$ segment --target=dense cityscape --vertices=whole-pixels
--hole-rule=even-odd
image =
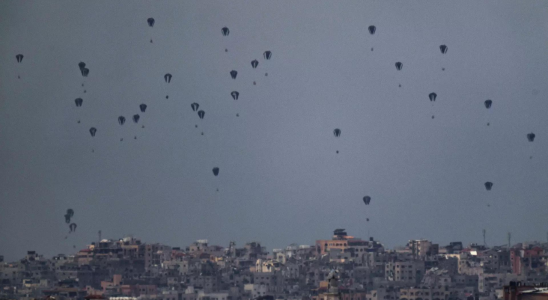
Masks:
[[[363,239],[351,236],[343,229],[336,229],[330,239],[316,240],[315,245],[290,245],[282,249],[274,249],[270,252],[258,242],[249,242],[239,248],[233,241],[227,247],[210,245],[207,240],[199,240],[186,247],[174,247],[157,243],[149,244],[131,236],[120,239],[100,239],[73,254],[61,254],[47,258],[35,251],[28,251],[25,257],[17,261],[7,262],[0,257],[1,299],[151,299],[174,300],[238,300],[261,299],[308,300],[449,300],[544,299],[548,264],[548,243],[533,242],[512,244],[509,234],[507,245],[489,247],[477,244],[463,245],[462,241],[443,246],[428,240],[410,240],[405,247],[389,249],[373,238]]]

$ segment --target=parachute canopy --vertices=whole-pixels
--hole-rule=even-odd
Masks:
[[[200,119],[203,119],[205,115],[205,112],[203,110],[199,110],[201,111],[198,111],[198,115]]]
[[[484,183],[486,190],[490,191],[492,189],[493,183],[491,182],[485,182],[485,185]]]
[[[396,62],[395,65],[398,71],[402,69],[403,65],[401,62]]]
[[[263,57],[267,60],[270,60],[272,55],[272,52],[270,51],[266,51],[263,53]]]
[[[150,27],[153,27],[155,23],[155,22],[154,18],[149,18],[148,17],[147,22]]]
[[[67,215],[69,215],[71,217],[75,216],[74,215],[74,210],[72,209],[67,209],[67,213],[66,211]]]
[[[87,68],[83,68],[82,70],[81,68],[81,73],[83,77],[88,77],[89,73],[89,69]]]
[[[252,68],[256,69],[254,68],[257,68],[258,64],[258,61],[256,60],[254,60],[251,62]]]
[[[222,30],[223,37],[224,36],[228,36],[230,32],[228,28],[227,27],[223,27]]]
[[[238,72],[234,70],[232,70],[231,72],[230,70],[230,74],[232,78],[232,79],[236,79]]]
[[[21,63],[24,57],[22,54],[17,54],[16,57],[17,62],[20,63]]]
[[[492,100],[485,100],[484,104],[487,109],[489,109],[492,105]]]
[[[376,30],[376,27],[372,25],[368,27],[368,29],[371,35],[375,34]]]
[[[449,48],[445,45],[440,45],[439,47],[442,54],[446,54],[448,49]]]
[[[432,92],[432,93],[429,94],[429,98],[431,102],[434,102],[436,100],[437,96],[437,94]]]
[[[140,106],[140,111],[144,113],[146,110],[147,109],[147,105],[145,104],[140,104],[139,108]]]
[[[527,133],[527,138],[529,142],[533,142],[535,138],[536,135],[533,133],[529,133],[528,135]]]
[[[214,167],[212,170],[214,175],[217,176],[218,176],[219,172],[219,168],[218,167]]]
[[[336,129],[335,128],[333,132],[335,136],[335,137],[339,137],[341,134],[341,130],[337,128]]]
[[[199,104],[197,103],[193,103],[192,102],[191,107],[193,111],[197,111],[199,107]]]
[[[81,107],[83,103],[83,99],[81,98],[76,98],[75,100],[75,104],[77,107]]]
[[[140,118],[141,117],[137,114],[135,114],[134,116],[133,114],[133,119],[134,123],[138,123],[138,122]]]
[[[94,137],[97,131],[98,130],[94,127],[91,127],[89,130],[90,133],[92,137]]]
[[[124,116],[119,116],[118,119],[119,124],[122,125],[124,124],[126,120]]]
[[[75,231],[77,227],[76,223],[72,223],[69,225],[70,231],[70,232],[74,232]]]
[[[164,78],[166,83],[170,83],[172,76],[171,74],[167,73],[164,75]]]
[[[236,91],[232,91],[231,94],[231,95],[234,100],[238,100],[239,94],[240,93]]]
[[[369,196],[364,196],[363,199],[363,201],[365,205],[369,205],[370,201],[371,201],[371,197]]]

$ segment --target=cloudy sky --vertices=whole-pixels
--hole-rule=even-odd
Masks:
[[[0,254],[11,260],[23,256],[28,249],[48,255],[72,252],[95,240],[100,229],[104,238],[120,238],[130,233],[147,241],[183,247],[203,237],[218,245],[259,241],[271,249],[294,243],[313,244],[315,240],[330,237],[334,228],[346,228],[349,234],[364,238],[371,235],[388,246],[402,245],[410,238],[427,238],[444,244],[450,241],[481,242],[484,227],[489,245],[503,244],[510,230],[514,241],[546,240],[548,205],[548,101],[548,3],[541,1],[501,1],[101,1],[0,1]],[[69,234],[63,217],[67,208],[75,209],[76,233]],[[206,112],[202,121],[190,107],[194,101]],[[83,60],[91,72],[83,79],[77,66]],[[486,180],[495,183],[490,193],[483,187]],[[534,143],[526,141],[529,131],[537,134]],[[163,74],[172,73],[171,84],[164,83]],[[492,98],[493,106],[488,111],[482,102]],[[366,194],[373,199],[368,207],[361,200]],[[273,51],[271,60],[263,59],[264,50]],[[130,119],[133,114],[142,115],[137,125]],[[370,36],[367,26],[376,25],[377,32]],[[223,26],[230,28],[230,36],[221,36]],[[127,122],[120,127],[117,116],[126,116]],[[15,54],[24,54],[23,63],[16,63]],[[230,95],[231,90],[241,93],[237,102]],[[231,69],[239,72],[235,81],[229,77]],[[434,103],[427,98],[432,91],[438,95]],[[74,105],[77,97],[83,98],[82,108]],[[141,103],[149,105],[145,113],[138,111]],[[343,132],[338,139],[332,133],[336,127]],[[220,176],[214,177],[212,167],[220,167]],[[439,51],[442,44],[449,46],[446,55]],[[403,62],[403,69],[397,72],[394,63]],[[97,128],[96,137],[91,137],[89,127]],[[255,70],[250,63],[254,58],[260,62]],[[145,20],[156,18],[152,29]]]

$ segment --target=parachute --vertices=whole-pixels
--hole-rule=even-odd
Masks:
[[[401,62],[396,62],[395,65],[398,71],[400,71],[402,69],[403,65]]]
[[[122,125],[124,124],[126,120],[124,116],[119,116],[118,118],[118,122],[121,126]]]
[[[446,54],[448,49],[449,48],[445,45],[440,45],[439,47],[442,54]]]
[[[254,60],[251,62],[252,68],[256,69],[254,68],[257,68],[258,64],[258,61],[256,60]]]
[[[263,53],[263,57],[267,60],[270,60],[272,55],[272,52],[270,51],[266,51]]]
[[[529,142],[533,142],[535,138],[536,135],[533,133],[529,133],[528,135],[527,133],[527,138]]]
[[[228,36],[230,32],[228,28],[227,27],[223,27],[222,30],[223,37],[224,36]]]
[[[75,231],[77,227],[76,223],[72,223],[69,225],[70,231],[71,232],[75,232]]]
[[[166,83],[170,83],[172,76],[171,74],[167,73],[164,75],[164,78]]]
[[[374,35],[376,31],[376,27],[372,25],[368,27],[368,29],[371,35]]]
[[[219,172],[219,168],[218,167],[214,167],[212,170],[214,175],[217,176],[218,176]]]
[[[205,112],[203,110],[199,110],[201,111],[198,111],[198,116],[199,114],[200,119],[203,119],[205,115]]]
[[[78,65],[80,70],[83,70],[85,68],[86,64],[84,62],[80,62]]]
[[[70,223],[71,219],[71,217],[68,213],[64,215],[65,219],[65,221],[67,224]]]
[[[239,94],[239,92],[235,91],[234,91],[230,93],[232,94],[231,95],[234,100],[238,100]]]
[[[193,111],[197,111],[199,107],[199,104],[197,103],[193,103],[192,102],[191,107]]]
[[[435,93],[430,93],[429,96],[429,98],[431,102],[435,102],[436,98],[437,98],[437,94]]]
[[[155,23],[155,22],[154,18],[149,18],[148,17],[147,22],[150,27],[153,27]]]
[[[140,106],[140,111],[144,113],[146,110],[147,109],[147,105],[145,104],[140,104],[139,108]]]
[[[341,134],[341,130],[337,128],[336,129],[335,128],[333,132],[335,136],[335,137],[339,137]]]
[[[98,130],[94,127],[91,127],[89,130],[90,133],[92,137],[94,137],[97,131]]]
[[[492,189],[493,183],[491,182],[485,182],[485,184],[484,184],[487,191],[490,191]]]
[[[230,70],[230,74],[232,78],[232,79],[236,79],[238,72],[234,70],[232,70],[231,72]]]
[[[363,199],[363,201],[365,205],[369,205],[370,201],[371,201],[371,197],[369,196],[364,196]]]
[[[72,209],[67,209],[67,215],[70,215],[68,216],[73,217],[74,215],[74,210]]]
[[[21,63],[24,57],[22,54],[17,54],[16,57],[17,62],[20,63]]]
[[[88,77],[89,71],[89,69],[87,68],[83,68],[81,71],[82,76],[84,77]]]
[[[77,107],[81,107],[83,103],[83,99],[81,98],[76,98],[75,100],[75,104]]]
[[[484,104],[487,109],[489,109],[492,105],[492,100],[485,100]]]
[[[137,114],[135,114],[134,116],[133,114],[133,119],[134,123],[138,123],[138,122],[140,118],[141,117]]]

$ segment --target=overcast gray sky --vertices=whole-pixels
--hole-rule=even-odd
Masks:
[[[271,249],[292,243],[311,244],[317,239],[329,238],[334,228],[346,228],[348,233],[365,239],[370,234],[388,246],[400,245],[412,238],[428,238],[443,244],[456,240],[480,243],[482,228],[487,228],[487,244],[505,244],[507,231],[512,231],[514,241],[546,239],[548,180],[548,102],[548,2],[541,1],[41,1],[1,1],[0,10],[0,253],[13,260],[32,249],[47,255],[70,252],[96,240],[99,229],[107,239],[132,234],[146,241],[184,247],[200,237],[221,245],[258,240]],[[68,230],[63,216],[67,208],[74,208],[77,231],[65,240]],[[201,121],[189,105],[196,101],[207,114]],[[85,80],[78,69],[78,62],[85,61],[91,73]],[[129,120],[134,113],[141,113],[139,126]],[[261,55],[266,50],[273,51],[272,59],[266,62]],[[495,183],[491,192],[484,190],[484,181]],[[117,124],[119,114],[128,119],[124,127]],[[373,199],[367,208],[361,200],[367,194]],[[438,46],[446,43],[449,52],[442,56]],[[223,26],[231,28],[229,37],[220,35]],[[163,82],[164,73],[174,75],[170,84]],[[240,91],[239,101],[229,97],[232,90]],[[534,144],[527,141],[526,133],[536,133]],[[228,76],[231,69],[239,70],[236,81]],[[487,98],[494,101],[489,111],[482,104]],[[438,95],[434,105],[427,98],[432,91]],[[157,21],[152,29],[145,22],[150,16]],[[82,97],[84,105],[76,109],[74,99]],[[369,35],[367,26],[376,25],[376,35]],[[333,136],[334,127],[343,130],[339,139]],[[138,112],[140,103],[149,105],[145,113]],[[251,69],[250,61],[259,59],[258,69]],[[17,64],[15,54],[24,54],[23,63]],[[211,169],[218,165],[220,175],[214,178]],[[88,131],[93,125],[98,131],[93,139]],[[393,66],[398,60],[404,64],[400,72]]]

